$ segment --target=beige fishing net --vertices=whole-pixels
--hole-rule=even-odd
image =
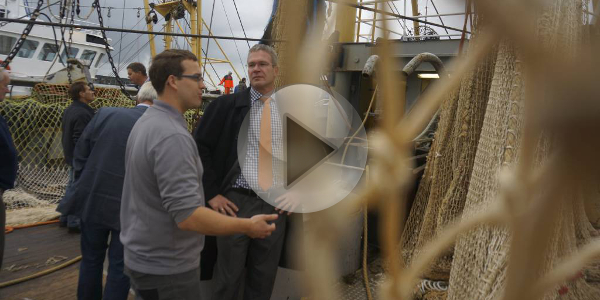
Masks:
[[[64,161],[61,139],[62,114],[71,101],[68,95],[68,85],[38,84],[34,87],[31,97],[10,99],[0,102],[0,114],[7,122],[19,156],[19,167],[16,185],[14,189],[6,191],[3,197],[7,208],[7,225],[13,225],[28,224],[53,219],[59,215],[54,210],[65,192],[68,176],[68,167]],[[135,102],[122,94],[119,89],[95,87],[95,100],[89,105],[96,110],[102,107],[133,107]],[[186,112],[185,116],[190,132],[199,115],[195,109]]]
[[[409,264],[413,256],[418,254],[424,245],[437,235],[438,231],[447,226],[449,222],[457,218],[462,211],[466,196],[478,142],[485,112],[497,55],[493,52],[462,80],[459,92],[449,96],[440,109],[440,120],[431,149],[428,155],[426,168],[415,198],[403,235],[404,260]],[[445,255],[440,257],[423,277],[432,280],[448,280],[452,258],[452,250]],[[468,47],[477,47],[477,33]]]
[[[522,131],[523,104],[525,89],[523,70],[520,63],[518,51],[507,42],[502,42],[498,52],[490,94],[476,154],[463,214],[464,218],[474,215],[498,201],[499,184],[498,173],[504,167],[510,167],[519,160],[518,156]],[[510,244],[510,233],[507,228],[495,226],[481,226],[459,238],[456,244],[451,271],[448,299],[495,299],[501,295],[505,283]],[[572,50],[580,45],[582,33],[582,1],[554,1],[537,21],[538,33],[537,39],[540,46],[558,55],[574,55]],[[554,234],[544,261],[544,272],[548,271],[561,259],[589,241],[592,229],[585,212],[583,197],[574,193],[568,201],[562,201],[560,206],[555,208],[561,215],[554,224]],[[577,277],[552,290],[547,290],[545,299],[599,299],[600,294],[581,277]],[[548,138],[542,138],[537,145],[536,154],[538,164],[545,162],[550,154],[550,142]]]

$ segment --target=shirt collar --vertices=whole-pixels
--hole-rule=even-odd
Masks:
[[[252,87],[251,86],[250,95],[250,99],[252,104],[257,100],[259,100],[263,95],[257,91]]]
[[[177,120],[187,129],[187,124],[184,119],[182,114],[175,108],[169,104],[163,101],[156,99],[154,100],[154,104],[152,107],[164,112],[167,113],[168,116]]]
[[[252,87],[250,87],[250,96],[251,104],[254,104],[256,100],[258,100],[263,97],[270,97],[272,96],[274,91],[271,92],[266,94],[262,94],[257,91]]]
[[[144,103],[140,103],[140,104],[135,105],[138,106],[150,107],[150,105]]]

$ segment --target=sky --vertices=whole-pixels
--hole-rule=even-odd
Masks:
[[[212,31],[214,35],[244,37],[244,33],[240,22],[240,18],[248,38],[261,38],[272,10],[273,0],[203,0],[202,5],[202,15],[206,23],[210,24],[212,15]],[[107,31],[107,36],[112,40],[110,44],[115,49],[111,53],[118,68],[120,76],[127,77],[126,67],[130,62],[139,61],[148,67],[151,57],[148,42],[148,36]],[[146,30],[146,25],[144,19],[143,0],[100,0],[105,27],[113,27]],[[247,77],[246,67],[245,63],[249,48],[258,42],[219,40],[219,44],[241,77]],[[435,0],[435,5],[440,13],[459,13],[464,12],[464,0]],[[218,63],[207,67],[207,70],[216,82],[217,76],[221,77],[232,70],[231,65]],[[213,58],[226,59],[212,39],[207,47],[208,39],[202,39],[203,49],[208,49],[208,56]],[[419,14],[424,15],[432,15],[436,14],[431,0],[419,0]],[[442,17],[443,22],[448,26],[462,28],[464,20],[464,15]],[[404,16],[406,3],[406,15],[412,16],[410,0],[395,0],[395,10]],[[81,0],[81,17],[87,15],[91,8],[92,0]],[[389,28],[398,33],[403,33],[404,22],[393,21],[389,23]],[[113,75],[108,63],[102,62],[98,75]],[[156,36],[155,41],[157,53],[164,49],[164,43],[161,36]],[[177,38],[174,47],[187,49],[187,42],[182,38]],[[160,21],[154,27],[155,32],[164,26],[164,21],[159,14]],[[370,33],[370,26],[361,24],[361,34]],[[98,23],[97,15],[93,12],[87,22]],[[372,18],[372,13],[364,10],[362,18]],[[435,17],[431,17],[426,20],[440,24],[440,19]],[[441,28],[434,28],[438,34],[446,34],[445,30]],[[54,14],[58,16],[58,4],[51,8]],[[180,20],[181,27],[188,27],[184,20]],[[400,35],[392,34],[391,38],[400,38]],[[406,24],[410,28],[413,23],[407,20]],[[381,35],[381,30],[377,30],[376,35]],[[234,73],[234,80],[237,84],[237,78]],[[142,10],[138,18],[138,9]],[[207,30],[203,30],[202,34],[207,34]],[[458,34],[450,30],[449,34]],[[211,89],[210,82],[207,77],[207,82]],[[175,32],[180,32],[176,25]],[[237,6],[237,13],[234,5],[234,1]],[[60,0],[50,0],[53,3]],[[150,3],[159,1],[149,0]],[[367,41],[363,37],[360,41]]]

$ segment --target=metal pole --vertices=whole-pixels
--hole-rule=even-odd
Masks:
[[[156,50],[154,40],[154,34],[148,34],[150,49],[152,59],[156,54]],[[144,0],[144,9],[147,17],[150,11],[148,0]],[[147,23],[147,27],[148,31],[153,32],[153,27],[152,22],[148,22],[150,23]]]
[[[165,47],[164,45],[165,50],[171,49],[170,48],[172,40],[172,36],[170,35],[165,35],[164,39]],[[165,33],[170,34],[168,33],[172,33],[173,26],[172,22],[173,18],[172,16],[167,23],[165,29]]]
[[[419,14],[418,9],[418,5],[417,0],[411,0],[411,4],[412,8],[413,17],[417,17]],[[417,21],[413,21],[414,32],[413,33],[415,37],[418,37],[419,35],[419,24]]]
[[[354,40],[358,43],[359,41],[360,29],[362,14],[362,10],[359,10],[358,13],[358,21],[359,21],[357,25],[356,34],[356,40]],[[363,5],[363,0],[360,0],[360,1],[359,5]]]
[[[121,32],[141,34],[151,34],[165,36],[195,37],[228,40],[239,40],[275,42],[286,42],[283,40],[269,39],[236,37],[224,36],[202,35],[196,35],[181,33],[175,33],[157,32],[141,30],[136,30],[119,28],[94,26],[78,24],[66,24],[50,22],[35,21],[11,18],[0,18],[0,22],[27,24],[32,23],[36,25],[42,25],[60,27],[79,29],[102,30],[112,32]]]
[[[201,34],[202,32],[202,25],[201,25],[203,20],[202,17],[202,0],[197,0],[196,3],[196,19],[197,23],[195,25],[191,25],[196,27],[196,34]],[[202,55],[202,46],[201,39],[197,37],[196,50],[197,56],[199,59]],[[202,69],[202,64],[201,60],[199,60],[199,64]]]
[[[355,33],[354,31],[355,27],[356,11],[356,6],[359,0],[341,0],[345,5],[341,5],[337,7],[336,24],[336,29],[339,33],[339,42],[353,42],[355,37]]]

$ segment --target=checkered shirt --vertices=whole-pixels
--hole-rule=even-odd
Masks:
[[[249,114],[248,143],[245,164],[240,174],[233,185],[234,188],[243,188],[261,191],[258,184],[259,141],[260,137],[260,126],[263,107],[264,103],[260,99],[263,95],[251,88],[250,93],[251,106]],[[273,172],[273,185],[271,189],[283,186],[283,130],[282,121],[280,118],[275,99],[272,96],[271,107],[272,150],[273,152],[272,160]]]

